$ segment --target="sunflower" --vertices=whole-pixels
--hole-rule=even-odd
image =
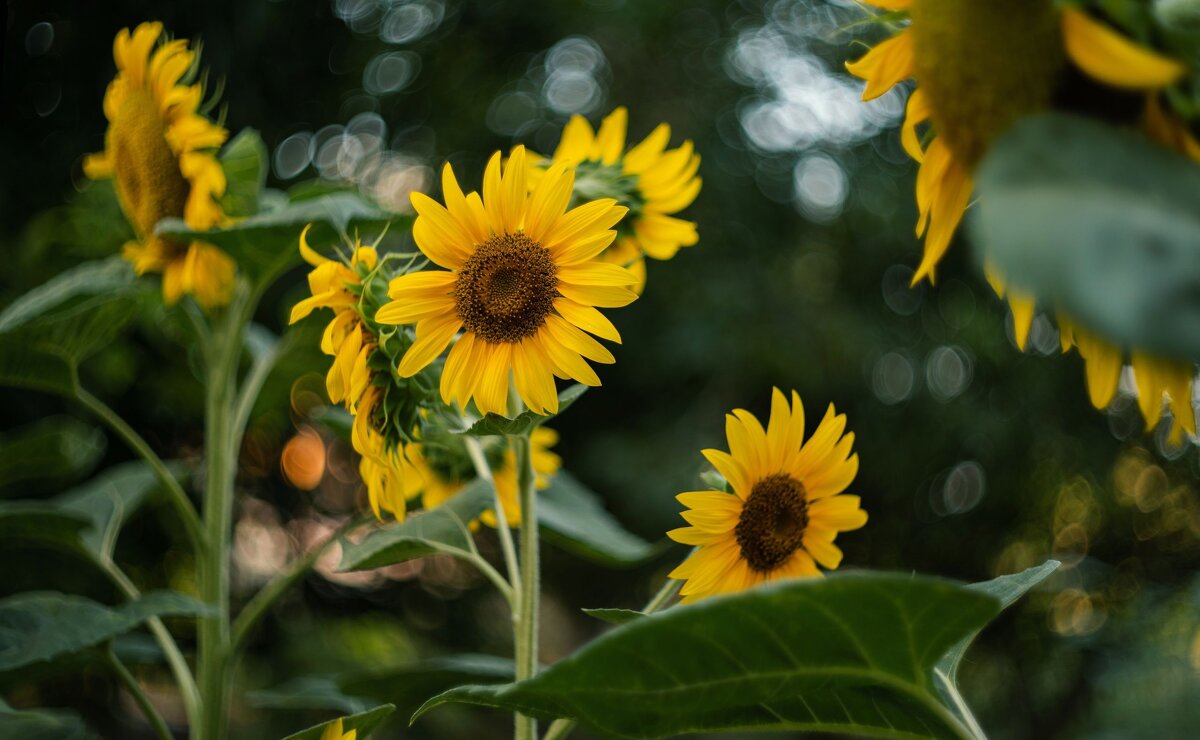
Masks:
[[[570,378],[590,386],[601,382],[584,358],[603,363],[615,362],[613,355],[587,333],[619,343],[619,333],[595,307],[620,307],[635,301],[635,276],[625,268],[594,259],[616,238],[612,228],[629,210],[610,198],[591,201],[567,211],[575,180],[573,170],[563,164],[552,165],[535,189],[528,191],[524,147],[516,147],[501,173],[501,154],[497,151],[486,165],[482,198],[475,192],[464,195],[448,163],[443,171],[444,206],[418,192],[411,197],[418,216],[411,231],[421,252],[446,271],[424,271],[398,276],[389,284],[390,301],[374,315],[378,324],[416,324],[416,339],[399,363],[398,374],[409,378],[433,362],[462,329],[463,335],[452,345],[441,376],[441,399],[466,405],[473,399],[480,412],[507,415],[510,378],[525,405],[538,414],[556,413],[559,405],[553,377]]]
[[[435,509],[456,494],[475,477],[464,450],[451,449],[449,456],[458,459],[449,463],[445,460],[447,448],[439,445],[440,456],[427,453],[420,442],[405,447],[405,484],[409,499],[419,495],[424,509]],[[520,526],[521,515],[515,454],[512,449],[505,446],[492,470],[496,492],[504,509],[506,521],[511,526]],[[535,486],[539,491],[548,488],[551,477],[561,468],[561,458],[550,450],[558,441],[558,432],[539,425],[530,435],[530,456],[535,475]],[[480,520],[490,527],[496,527],[497,521],[494,510],[488,510],[481,513]]]
[[[156,223],[167,217],[182,218],[192,229],[211,229],[225,218],[217,199],[225,193],[226,176],[214,153],[228,138],[228,132],[199,114],[203,91],[201,84],[189,84],[198,63],[198,54],[183,39],[166,41],[155,47],[163,32],[162,23],[142,23],[132,33],[126,28],[117,33],[113,50],[118,73],[107,89],[103,105],[108,124],[104,151],[86,157],[83,170],[90,179],[113,178],[121,207],[138,238],[125,244],[122,252],[139,273],[162,272],[164,301],[172,305],[183,295],[192,295],[206,309],[228,304],[232,293],[236,267],[232,259],[214,246],[196,241],[184,243],[154,234]]]
[[[701,159],[688,139],[680,147],[666,150],[671,133],[669,124],[661,123],[644,140],[626,150],[627,108],[619,107],[602,120],[599,130],[594,132],[588,121],[580,115],[573,116],[565,127],[559,144],[552,157],[539,165],[563,164],[576,169],[575,191],[583,198],[611,195],[632,210],[632,217],[614,245],[603,253],[602,259],[629,267],[637,275],[639,291],[645,281],[645,256],[664,261],[674,257],[680,248],[698,243],[697,224],[671,216],[691,205],[701,190],[702,180],[697,174]],[[540,168],[530,180],[535,182],[540,174]]]
[[[405,485],[404,448],[402,442],[390,439],[380,428],[379,420],[375,417],[382,411],[383,390],[377,385],[369,385],[364,391],[357,407],[351,431],[352,446],[361,456],[359,467],[360,475],[366,486],[370,506],[377,519],[383,521],[383,512],[388,512],[397,520],[404,520],[406,512],[406,502],[411,492]]]
[[[327,726],[320,736],[320,740],[357,740],[357,730],[353,729],[344,731],[343,720],[340,718]]]
[[[1187,73],[1184,65],[1137,45],[1077,7],[1056,8],[1045,0],[1018,0],[1014,4],[962,0],[869,0],[871,6],[906,14],[912,21],[894,36],[876,45],[863,57],[846,65],[849,72],[867,81],[863,100],[874,99],[910,77],[918,83],[908,100],[900,142],[919,166],[916,189],[919,217],[915,233],[925,238],[924,255],[912,281],[935,280],[937,265],[948,248],[973,192],[971,173],[992,140],[1025,115],[1051,108],[1071,67],[1090,78],[1124,91],[1157,91],[1178,81]],[[1150,429],[1160,420],[1164,392],[1175,412],[1175,433],[1183,429],[1196,434],[1190,394],[1191,365],[1151,357],[1135,350],[1132,357],[1142,411]],[[1084,330],[1068,317],[1059,316],[1063,352],[1075,347],[1085,359],[1089,394],[1096,408],[1106,408],[1115,394],[1124,357],[1122,350]],[[1024,351],[1035,311],[1033,298],[1008,288],[1002,275],[989,268],[987,278],[1000,297],[1007,298],[1012,309],[1017,345]],[[1189,135],[1163,116],[1152,122],[1153,107],[1147,110],[1147,131],[1184,152],[1200,154],[1200,147],[1188,150]],[[917,128],[929,124],[922,137]]]
[[[868,521],[858,496],[842,494],[858,472],[858,456],[852,452],[854,433],[844,433],[847,417],[836,414],[832,404],[810,440],[804,443],[804,411],[798,394],[793,390],[790,409],[783,392],[773,389],[771,415],[766,431],[751,413],[738,408],[725,418],[730,453],[708,449],[702,453],[727,482],[731,492],[709,490],[681,493],[676,498],[689,509],[680,515],[691,525],[667,532],[671,539],[698,549],[669,575],[687,582],[681,588],[684,604],[717,594],[737,591],[780,578],[821,575],[818,565],[836,570],[843,556],[833,542],[839,532],[857,530]]]
[[[356,243],[347,262],[325,258],[314,250],[306,240],[311,224],[300,235],[300,251],[304,260],[314,267],[307,276],[311,296],[299,302],[292,309],[288,324],[293,324],[308,316],[316,308],[331,308],[335,315],[327,326],[321,341],[321,348],[324,353],[335,358],[326,376],[327,391],[332,402],[344,403],[351,412],[370,381],[369,356],[377,344],[373,333],[365,324],[359,311],[364,281],[379,263],[376,248]]]

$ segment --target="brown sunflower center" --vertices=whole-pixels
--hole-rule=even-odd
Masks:
[[[755,484],[744,506],[735,530],[735,536],[743,557],[753,570],[767,572],[782,566],[801,545],[808,522],[808,504],[805,488],[800,482],[784,474],[778,474],[762,480]]]
[[[1007,0],[1001,3],[976,0],[914,0],[910,7],[917,83],[929,98],[935,130],[961,162],[973,168],[992,140],[1021,117],[1050,107],[1065,61],[1057,11],[1050,0]]]
[[[148,91],[134,89],[128,91],[108,132],[108,146],[114,162],[114,175],[117,193],[124,212],[140,236],[145,237],[151,235],[157,222],[166,217],[182,217],[191,186],[181,172],[178,161],[166,138],[166,126],[157,104]]]
[[[549,251],[522,233],[494,236],[479,246],[460,269],[454,290],[456,310],[466,329],[491,343],[516,343],[537,333],[553,309],[553,302],[558,296],[557,267]]]

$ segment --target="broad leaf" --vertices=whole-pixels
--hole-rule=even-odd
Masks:
[[[159,481],[153,470],[145,462],[135,461],[110,468],[78,487],[59,496],[56,501],[62,508],[85,517],[92,524],[81,536],[81,544],[90,552],[107,557],[111,556],[117,535],[128,518],[139,509],[151,493],[159,487]]]
[[[624,529],[604,508],[599,497],[584,487],[565,471],[560,471],[553,476],[548,488],[538,493],[538,518],[543,538],[581,556],[609,566],[627,566],[642,562],[657,552],[658,548]]]
[[[9,332],[63,306],[74,299],[100,295],[106,296],[129,291],[135,286],[136,277],[133,268],[127,261],[119,257],[83,263],[64,272],[24,294],[0,313],[0,333]]]
[[[366,570],[439,553],[469,551],[472,545],[468,524],[494,503],[492,486],[482,479],[476,479],[439,507],[407,518],[402,522],[373,531],[358,543],[343,543],[343,555],[338,571]]]
[[[501,436],[522,434],[546,422],[556,415],[541,415],[528,410],[511,419],[494,413],[489,413],[462,433],[478,436]],[[573,384],[558,394],[560,415],[588,390],[587,386],[580,384]]]
[[[267,278],[299,260],[298,239],[306,225],[315,224],[309,239],[317,243],[340,241],[344,235],[351,235],[355,224],[377,228],[389,220],[389,216],[357,195],[349,192],[341,192],[286,205],[277,210],[263,212],[237,222],[226,228],[200,232],[190,228],[180,219],[165,219],[155,228],[158,234],[179,239],[197,239],[220,247],[236,260],[240,268],[256,280]]]
[[[0,489],[21,481],[42,479],[71,482],[93,470],[106,449],[107,439],[100,429],[69,416],[50,416],[0,436]]]
[[[161,591],[146,594],[140,598],[115,607],[109,607],[83,597],[54,592],[34,592],[21,594],[0,600],[0,672],[9,671],[66,656],[105,642],[138,626],[153,616],[198,616],[209,612],[201,602],[178,593]]]
[[[364,740],[376,729],[396,710],[392,704],[385,704],[363,712],[341,717],[343,734],[355,729],[357,740]],[[283,740],[321,740],[324,731],[339,720],[331,720],[288,736]]]
[[[337,676],[301,676],[288,681],[276,687],[249,692],[246,697],[251,705],[259,708],[293,710],[326,710],[351,714],[368,710],[375,703],[358,696],[351,696],[343,692]]]
[[[259,211],[259,195],[266,183],[269,155],[258,131],[245,127],[225,146],[220,155],[220,161],[226,177],[227,185],[225,194],[221,199],[222,210],[229,216],[242,217],[253,215]]]
[[[975,242],[1010,284],[1034,296],[1047,308],[1058,308],[1115,344],[1139,347],[1164,356],[1200,359],[1200,166],[1140,135],[1090,120],[1063,115],[1043,115],[1023,121],[992,145],[976,176],[978,200],[972,225]]]
[[[0,700],[0,737],[24,740],[89,740],[100,737],[88,728],[77,714],[63,710],[51,709],[17,710]]]
[[[944,738],[963,738],[968,732],[939,699],[933,681],[933,667],[938,658],[963,638],[979,630],[1000,611],[997,599],[951,582],[926,577],[862,572],[837,574],[828,578],[787,581],[658,613],[614,629],[532,679],[512,685],[458,687],[430,700],[416,716],[446,702],[465,702],[522,712],[541,718],[567,717],[620,737],[651,738],[687,732],[742,730],[785,730]]]
[[[581,610],[589,616],[608,623],[616,625],[621,625],[648,616],[645,612],[635,610],[616,608],[585,608]]]
[[[0,502],[0,539],[9,542],[16,540],[40,542],[70,550],[81,548],[85,534],[92,526],[90,519],[82,514],[48,502],[15,501],[11,502]]]

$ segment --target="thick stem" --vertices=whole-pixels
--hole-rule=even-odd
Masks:
[[[105,657],[108,664],[133,698],[152,727],[160,740],[172,740],[172,734],[165,721],[149,699],[136,679],[109,648]]]
[[[539,533],[536,505],[536,493],[534,471],[532,465],[530,436],[526,434],[507,437],[513,451],[516,464],[521,518],[519,538],[521,582],[519,617],[516,633],[516,679],[520,682],[536,675],[538,664],[538,623],[540,588]],[[533,740],[537,733],[536,719],[519,713],[516,718],[516,740]]]

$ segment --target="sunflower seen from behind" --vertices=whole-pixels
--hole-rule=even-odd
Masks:
[[[104,151],[86,157],[84,171],[90,179],[112,179],[122,209],[137,237],[124,245],[123,254],[139,274],[161,273],[164,302],[174,304],[184,295],[191,295],[207,310],[227,304],[232,296],[237,265],[219,248],[197,241],[183,242],[154,234],[156,224],[166,217],[182,218],[190,229],[210,229],[222,223],[225,217],[218,200],[225,192],[227,178],[214,152],[227,140],[228,131],[201,115],[202,85],[193,83],[199,57],[185,39],[163,40],[163,24],[155,22],[119,31],[113,45],[117,74],[105,92],[103,107],[108,123]]]
[[[538,167],[562,164],[576,169],[576,195],[582,199],[610,196],[630,208],[631,216],[621,225],[619,238],[601,257],[607,261],[628,266],[637,275],[639,291],[646,278],[645,257],[666,261],[675,256],[679,249],[697,244],[699,239],[696,224],[673,215],[690,206],[701,190],[702,180],[698,175],[700,157],[689,139],[674,149],[667,149],[672,134],[669,124],[661,123],[641,142],[626,149],[628,114],[626,107],[618,107],[603,119],[598,131],[582,116],[574,115],[564,128],[561,139],[553,155]],[[534,169],[534,182],[540,175],[540,169]]]
[[[528,189],[524,147],[516,147],[502,171],[500,153],[496,151],[485,168],[482,197],[476,192],[464,194],[449,164],[443,170],[444,205],[418,192],[411,198],[418,216],[411,231],[419,249],[433,263],[445,269],[416,272],[396,277],[389,285],[390,301],[374,315],[381,325],[415,324],[416,339],[397,366],[400,377],[411,377],[432,363],[453,342],[440,377],[442,401],[466,406],[473,401],[481,413],[509,414],[509,379],[526,406],[539,415],[558,412],[555,376],[593,386],[600,386],[600,379],[587,361],[613,363],[613,354],[590,335],[617,342],[621,339],[613,324],[596,308],[622,307],[634,301],[636,277],[627,269],[595,259],[616,239],[612,228],[628,211],[611,198],[590,201],[568,210],[575,180],[572,168],[554,164],[533,190]]]
[[[716,490],[685,492],[676,497],[688,509],[680,514],[689,525],[666,533],[673,540],[697,548],[669,577],[685,581],[680,590],[684,604],[722,593],[738,592],[762,583],[790,577],[820,576],[820,567],[831,570],[841,565],[842,551],[833,543],[839,533],[859,529],[868,521],[858,496],[843,493],[858,473],[858,456],[852,452],[854,433],[845,433],[846,416],[836,414],[832,404],[808,442],[804,442],[805,418],[800,396],[793,390],[790,404],[780,389],[773,389],[770,421],[765,429],[754,415],[740,408],[725,417],[729,453],[711,448],[702,453],[727,482],[730,492]]]

